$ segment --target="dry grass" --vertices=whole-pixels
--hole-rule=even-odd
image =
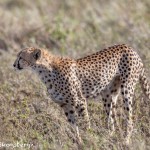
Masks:
[[[11,143],[19,142],[22,143],[32,143],[34,146],[30,149],[73,150],[78,149],[78,145],[73,142],[74,135],[70,126],[66,121],[59,107],[48,99],[45,88],[36,76],[29,71],[25,71],[18,73],[13,70],[12,65],[17,52],[22,48],[28,46],[33,46],[44,47],[58,55],[69,56],[74,58],[78,58],[85,55],[99,50],[104,47],[119,43],[126,43],[135,48],[142,58],[149,74],[150,60],[150,46],[149,42],[150,36],[150,0],[113,0],[115,1],[107,0],[73,0],[60,0],[54,1],[50,0],[40,1],[28,0],[24,1],[18,0],[0,0],[0,15],[1,19],[0,24],[0,101],[1,105],[0,110],[0,142]],[[105,118],[103,110],[102,104],[97,101],[89,101],[89,112],[92,125],[92,129],[86,132],[81,129],[82,138],[84,142],[83,149],[88,150],[118,150],[122,149],[141,150],[146,150],[150,149],[150,100],[145,99],[139,87],[137,87],[134,102],[134,121],[135,125],[130,148],[124,148],[119,132],[110,137],[104,123]],[[118,114],[122,114],[121,108],[118,108]]]

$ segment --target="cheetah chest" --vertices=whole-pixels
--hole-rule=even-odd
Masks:
[[[41,77],[42,82],[46,85],[48,94],[51,99],[55,102],[58,103],[62,103],[62,102],[64,98],[62,93],[60,92],[58,84],[56,81],[58,81],[56,79],[56,75],[53,73],[51,73],[49,78],[45,78],[49,76],[49,74],[42,74]]]
[[[51,87],[47,88],[48,94],[51,99],[55,102],[58,103],[62,103],[64,98],[61,92],[60,92],[52,85]]]

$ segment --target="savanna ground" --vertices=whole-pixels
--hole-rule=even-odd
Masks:
[[[70,126],[66,121],[61,109],[47,97],[45,88],[38,78],[30,71],[14,72],[12,65],[16,57],[17,52],[22,48],[30,46],[44,47],[55,54],[74,58],[78,58],[94,52],[111,45],[121,43],[125,43],[133,47],[140,55],[147,69],[148,77],[150,74],[150,0],[72,0],[26,0],[1,0],[0,3],[0,86],[0,142],[7,143],[24,143],[33,144],[30,149],[59,150],[78,150],[78,145],[72,141],[74,135]],[[81,128],[80,130],[83,141],[83,150],[119,150],[123,149],[140,150],[146,150],[150,149],[150,101],[144,97],[139,86],[137,86],[134,101],[134,130],[131,143],[129,148],[125,148],[120,137],[120,133],[116,132],[111,138],[105,125],[105,117],[102,103],[97,100],[88,101],[88,108],[90,116],[92,129],[86,132]],[[123,123],[121,117],[123,113],[121,108],[121,97],[118,109],[118,117],[121,125]],[[14,148],[17,149],[29,149],[26,147],[22,148]],[[6,148],[1,149],[12,149],[12,147]]]

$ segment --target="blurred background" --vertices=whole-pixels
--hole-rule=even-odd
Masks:
[[[93,53],[111,45],[124,43],[133,47],[139,54],[143,60],[149,77],[150,73],[149,67],[150,67],[150,0],[91,0],[40,0],[0,0],[0,86],[0,142],[11,143],[19,142],[33,144],[31,149],[58,149],[63,150],[72,149],[78,149],[77,143],[73,142],[74,135],[62,112],[58,106],[48,99],[45,88],[36,76],[31,71],[25,71],[18,73],[14,72],[12,65],[18,52],[25,47],[34,46],[48,49],[51,52],[58,55],[71,57],[75,59]],[[92,129],[86,133],[81,129],[82,137],[84,144],[84,149],[89,150],[125,149],[122,142],[117,132],[113,137],[110,137],[104,123],[105,117],[102,104],[97,101],[89,101],[89,112],[92,125]],[[130,149],[135,149],[139,150],[150,149],[150,101],[145,98],[141,92],[140,87],[137,87],[134,102],[134,116],[135,128],[132,139],[132,143]],[[121,118],[122,110],[118,107],[118,118]]]

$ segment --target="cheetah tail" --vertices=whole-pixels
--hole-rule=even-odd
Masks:
[[[140,83],[143,91],[147,98],[150,99],[150,84],[147,78],[145,71],[145,69],[143,69],[141,74],[140,77]]]

